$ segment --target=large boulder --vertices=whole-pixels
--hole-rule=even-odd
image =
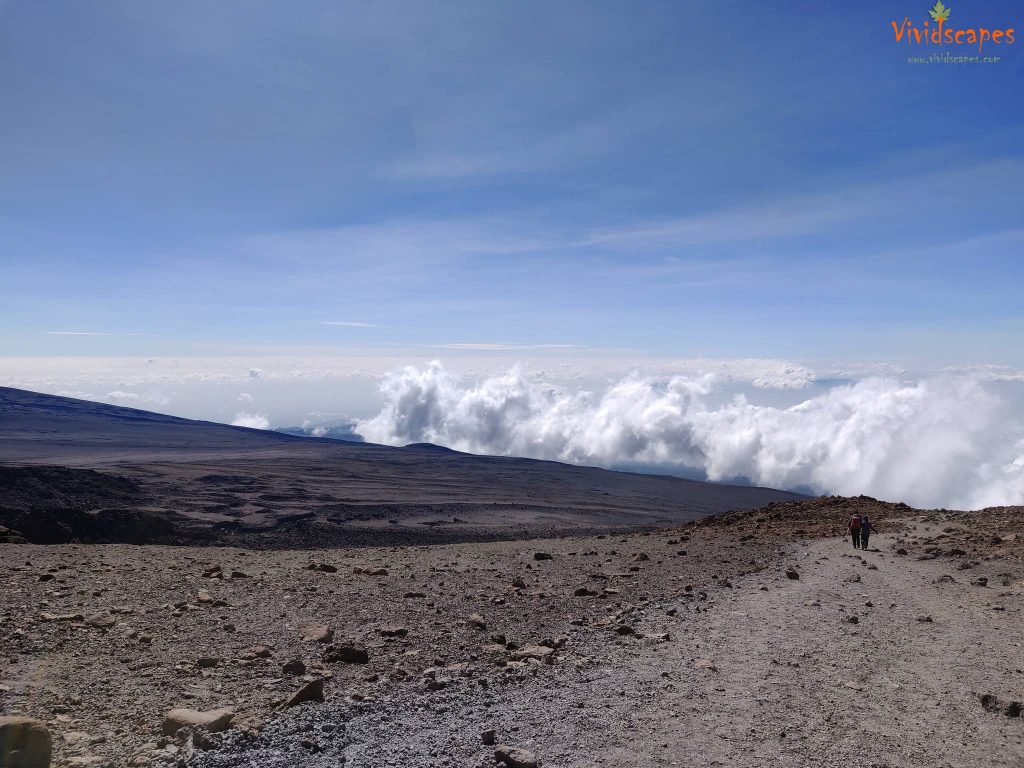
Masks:
[[[52,754],[52,738],[44,723],[33,718],[17,716],[0,716],[0,765],[4,768],[49,768]]]

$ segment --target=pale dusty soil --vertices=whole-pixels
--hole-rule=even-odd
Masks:
[[[882,551],[856,552],[844,541],[833,539],[795,546],[786,561],[799,569],[801,580],[749,577],[689,634],[634,667],[652,670],[639,682],[658,689],[659,668],[669,671],[673,690],[659,689],[644,708],[621,707],[614,740],[624,745],[607,764],[638,765],[672,764],[824,766],[1024,766],[1024,721],[986,713],[979,705],[979,694],[990,693],[1019,701],[1024,693],[1024,652],[1021,648],[1024,596],[1021,582],[1000,598],[1001,589],[973,587],[964,576],[947,562],[895,557],[889,552],[891,537],[879,536],[874,542]],[[690,670],[696,642],[717,667],[716,671]],[[621,670],[614,670],[609,678],[625,684]],[[960,583],[935,583],[948,573]],[[854,574],[861,577],[859,584],[845,581]],[[767,593],[752,587],[763,580]],[[635,737],[646,730],[650,740]]]
[[[545,766],[1024,766],[1024,720],[982,707],[983,693],[1007,703],[1024,700],[1024,586],[1019,539],[1004,537],[997,553],[920,560],[945,526],[963,531],[965,516],[909,519],[910,532],[875,534],[872,552],[856,552],[840,537],[795,539],[742,518],[729,525],[616,537],[315,552],[251,552],[217,549],[7,545],[0,547],[3,565],[0,711],[34,714],[47,720],[60,745],[56,766],[91,755],[97,765],[183,764],[213,768],[252,766],[494,766],[493,752],[479,740],[483,728],[535,753]],[[159,738],[160,713],[177,703],[202,709],[231,704],[239,711],[239,726],[193,751],[194,743]],[[324,663],[320,647],[297,638],[299,624],[316,619],[364,642],[371,657],[368,665]],[[328,676],[326,699],[274,715],[271,704],[302,684],[281,673],[281,663],[297,656],[306,660],[311,677]],[[41,611],[90,611],[119,606],[118,626],[105,630],[37,620]],[[522,646],[550,639],[560,646],[551,664],[506,665],[513,653],[490,639],[495,632]],[[194,605],[175,618],[170,609],[205,588],[229,606]],[[247,664],[236,660],[240,649],[261,642],[275,646],[273,658]],[[246,571],[249,578],[212,580],[200,575],[211,562]],[[352,574],[353,565],[386,565],[388,577]],[[405,638],[381,638],[385,623],[409,628]],[[580,587],[619,590],[604,597],[572,595]],[[335,563],[338,573],[305,570],[309,561]],[[201,654],[223,659],[210,670],[194,665]],[[485,616],[486,631],[465,622],[472,611]],[[54,580],[39,583],[38,576],[64,563]],[[551,552],[553,560],[534,561],[535,551]],[[409,590],[422,590],[427,598],[403,598]],[[432,691],[425,673],[445,686]],[[132,631],[153,636],[142,645]],[[392,681],[396,667],[409,677]],[[625,624],[637,634],[616,633]]]

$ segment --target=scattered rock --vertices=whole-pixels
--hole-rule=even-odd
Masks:
[[[795,569],[789,568],[791,569],[787,569],[786,574],[787,578],[791,580],[800,580],[800,575]]]
[[[353,568],[353,574],[361,575],[380,576],[388,576],[388,571],[384,568],[365,568],[357,566]]]
[[[323,658],[324,662],[333,663],[337,662],[355,664],[363,664],[368,663],[369,659],[367,650],[360,644],[354,641],[349,641],[344,643],[328,645],[324,652]]]
[[[300,676],[306,674],[306,666],[301,659],[292,659],[284,664],[282,668],[283,673],[289,675]]]
[[[103,610],[89,617],[86,622],[89,626],[106,629],[116,625],[116,619],[110,611]]]
[[[257,645],[244,650],[239,656],[240,659],[249,661],[261,658],[270,658],[273,654],[273,650],[271,647],[264,645]]]
[[[980,696],[981,705],[987,711],[992,713],[1001,714],[1011,718],[1019,718],[1024,716],[1024,703],[1017,701],[1007,702],[992,694],[984,694]]]
[[[324,702],[324,681],[321,677],[309,682],[284,701],[281,708],[286,709],[308,701],[320,702]]]
[[[512,659],[516,661],[521,661],[533,659],[550,663],[553,659],[555,649],[550,647],[539,645],[525,646],[513,652]]]
[[[481,734],[481,740],[484,745],[494,745],[496,741],[496,733],[494,729],[484,730]]]
[[[307,642],[329,643],[333,640],[334,634],[333,630],[325,625],[317,624],[305,626],[301,628],[302,639]]]
[[[507,768],[539,768],[540,763],[533,753],[521,748],[512,747],[505,745],[498,745],[495,751],[495,760],[507,766]]]
[[[229,728],[234,717],[234,710],[227,708],[205,711],[198,711],[186,708],[175,708],[165,713],[162,731],[165,736],[172,736],[184,727],[203,729],[211,733],[220,732]]]
[[[76,613],[56,614],[45,612],[39,613],[39,620],[42,622],[80,622],[85,620],[82,614]]]
[[[478,613],[474,613],[469,616],[468,622],[469,626],[482,631],[487,629],[487,624],[483,616]]]
[[[553,556],[549,553],[545,552],[535,552],[532,558],[536,561],[552,560]]]
[[[109,762],[98,756],[92,755],[76,755],[65,759],[64,764],[70,768],[84,768],[106,766],[110,766]]]
[[[404,627],[398,626],[388,626],[379,628],[382,636],[389,637],[404,637],[408,634],[408,630]]]

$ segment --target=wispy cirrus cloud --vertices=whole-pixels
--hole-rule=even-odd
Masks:
[[[1024,192],[1020,179],[1024,164],[1013,157],[891,177],[878,181],[851,183],[776,199],[764,198],[741,205],[673,217],[595,228],[582,236],[575,246],[633,250],[745,242],[820,234],[841,225],[876,217],[882,218],[920,216],[922,212],[951,203],[949,189],[955,189],[979,199],[985,190],[997,188]]]
[[[378,324],[354,321],[321,321],[322,325],[339,327],[358,328],[380,328],[384,326]]]
[[[495,351],[512,351],[550,349],[584,349],[586,345],[548,343],[536,344],[486,343],[467,342],[465,343],[453,343],[434,345],[438,348],[454,350]]]
[[[137,336],[142,336],[146,334],[131,332],[104,332],[82,331],[72,331],[56,330],[54,331],[46,331],[46,335],[71,336],[91,336],[114,337]]]

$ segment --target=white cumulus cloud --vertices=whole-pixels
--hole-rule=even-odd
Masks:
[[[701,468],[712,481],[744,476],[759,484],[783,488],[808,488],[821,493],[866,494],[921,506],[968,507],[1024,503],[1024,427],[1008,422],[1001,400],[977,377],[947,376],[909,382],[879,376],[837,386],[790,407],[755,404],[743,395],[712,407],[710,396],[723,379],[714,375],[628,376],[599,393],[574,390],[541,381],[518,368],[476,381],[463,381],[436,362],[422,368],[408,367],[382,380],[383,407],[377,415],[358,423],[358,431],[369,441],[390,444],[433,442],[468,452],[525,456],[608,465],[625,461]],[[1006,440],[1007,429],[1016,430],[1014,439]]]
[[[265,415],[253,413],[239,412],[231,423],[234,426],[246,427],[256,429],[266,430],[270,428],[270,424],[269,420]]]

